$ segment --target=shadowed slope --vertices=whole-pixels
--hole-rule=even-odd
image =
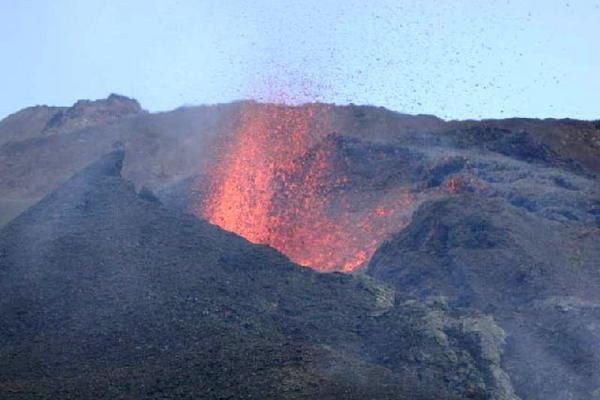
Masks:
[[[463,195],[424,204],[416,213],[411,224],[380,247],[369,265],[369,274],[393,285],[401,295],[421,297],[436,295],[446,296],[452,305],[470,308],[493,315],[508,335],[508,348],[503,362],[520,396],[529,399],[590,399],[597,395],[600,384],[600,353],[598,349],[600,334],[597,328],[600,323],[600,270],[597,263],[600,258],[600,231],[597,226],[551,220],[508,204],[500,199],[487,199],[473,195]]]
[[[3,398],[25,399],[66,397],[77,398],[214,398],[333,399],[338,398],[427,399],[469,396],[485,399],[512,399],[510,384],[497,377],[498,358],[491,361],[480,357],[485,340],[501,345],[502,339],[493,330],[479,334],[481,341],[464,341],[476,329],[467,322],[477,318],[450,316],[441,304],[409,303],[393,305],[393,294],[369,279],[338,274],[320,274],[295,266],[274,250],[252,244],[205,222],[163,208],[151,194],[136,194],[131,185],[119,177],[124,153],[116,150],[83,170],[0,231],[0,348],[0,393]],[[434,338],[444,334],[444,342]]]

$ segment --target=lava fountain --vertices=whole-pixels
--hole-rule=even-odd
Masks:
[[[396,193],[393,205],[372,201],[357,214],[355,204],[335,189],[343,186],[348,178],[336,172],[334,164],[336,144],[331,138],[332,129],[329,121],[331,106],[313,103],[297,106],[248,102],[242,104],[239,124],[235,131],[217,147],[215,159],[208,167],[209,180],[205,198],[201,204],[193,205],[195,213],[226,230],[234,232],[255,243],[269,245],[279,250],[295,262],[324,272],[336,270],[350,272],[365,264],[383,239],[400,224],[393,216],[396,210],[411,203],[410,194]]]

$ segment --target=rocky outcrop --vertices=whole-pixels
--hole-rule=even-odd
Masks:
[[[35,106],[29,107],[12,114],[0,121],[0,146],[7,143],[23,141],[39,137],[51,119],[56,115],[66,110],[66,107]]]
[[[86,100],[78,100],[72,107],[61,110],[54,114],[42,130],[42,134],[50,134],[56,132],[66,133],[72,131],[89,127],[100,124],[113,123],[125,117],[139,114],[143,112],[139,103],[134,99],[112,93],[108,98],[94,101]]]

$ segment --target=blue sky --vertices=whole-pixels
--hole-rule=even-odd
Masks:
[[[243,0],[150,1],[0,0],[0,117],[34,104],[69,105],[81,98],[102,98],[113,92],[135,97],[150,111],[168,110],[183,105],[225,102],[243,98],[271,99],[277,90],[285,91],[287,101],[313,101],[381,105],[401,112],[434,114],[453,119],[520,116],[600,119],[600,0],[379,0],[363,1],[343,0]]]

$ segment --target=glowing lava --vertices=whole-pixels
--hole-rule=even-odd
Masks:
[[[316,142],[310,133],[318,131],[312,127],[314,107],[293,108],[279,105],[248,103],[243,106],[239,130],[234,135],[232,140],[222,146],[219,160],[211,168],[211,182],[208,200],[202,211],[209,221],[231,231],[235,232],[256,243],[272,243],[274,233],[281,223],[281,217],[273,212],[273,204],[277,191],[277,177],[289,172],[294,166],[292,161],[303,155],[311,144]],[[295,190],[294,186],[288,188],[284,181],[284,190]]]
[[[273,104],[243,103],[241,113],[239,127],[220,147],[213,163],[209,168],[209,181],[206,200],[195,206],[195,212],[213,223],[238,234],[255,243],[267,244],[279,250],[297,263],[322,271],[338,270],[350,272],[366,263],[380,242],[392,231],[399,229],[401,222],[393,216],[399,208],[405,208],[413,202],[409,193],[394,193],[393,204],[379,199],[368,199],[357,205],[355,197],[348,197],[342,189],[348,178],[335,172],[332,162],[336,144],[328,135],[332,132],[328,122],[329,106],[313,104],[293,107]]]

